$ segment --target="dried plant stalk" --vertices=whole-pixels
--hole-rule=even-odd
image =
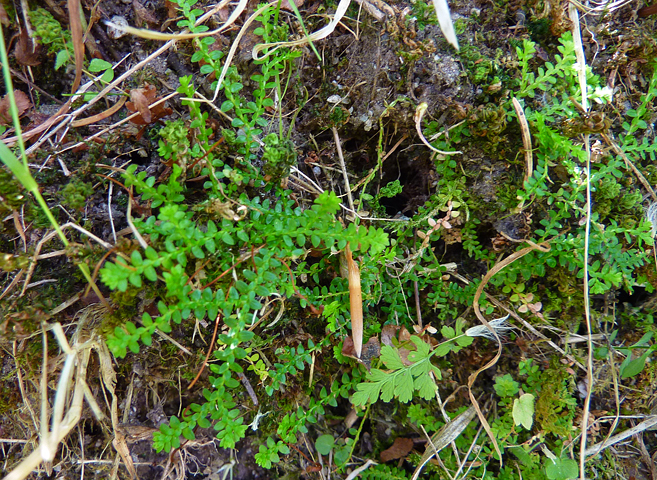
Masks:
[[[517,98],[513,97],[512,102],[517,115],[519,123],[521,128],[526,165],[526,171],[524,179],[526,183],[533,174],[533,159],[531,137],[528,123],[522,107]]]
[[[347,244],[345,251],[345,255],[347,263],[350,300],[350,306],[352,329],[352,337],[356,354],[359,359],[361,357],[363,338],[363,322],[362,299],[362,294],[359,269],[353,258],[349,245]]]

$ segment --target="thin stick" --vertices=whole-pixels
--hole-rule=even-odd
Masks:
[[[336,128],[332,126],[332,131],[335,139],[336,147],[342,170],[343,175],[350,208],[353,211],[355,211],[350,185],[347,172],[340,139]]]
[[[14,358],[15,366],[16,364],[17,377],[22,398],[30,413],[31,418],[34,425],[35,431],[39,431],[39,426],[36,417],[35,413],[29,400],[24,386],[23,377],[21,367],[16,359],[17,355],[16,346],[16,341],[12,341],[12,353]]]
[[[611,146],[615,153],[623,158],[626,166],[630,168],[636,176],[652,197],[654,201],[657,201],[657,195],[652,187],[645,177],[638,169],[621,148],[618,144],[611,139],[607,134],[603,133],[601,135],[604,140]]]
[[[117,240],[116,232],[113,219],[112,210],[112,200],[113,188],[113,184],[114,183],[110,182],[108,190],[108,214],[110,222],[113,239],[115,244],[116,244]]]
[[[215,322],[215,327],[213,333],[212,339],[208,348],[207,354],[201,367],[197,375],[186,389],[189,390],[193,387],[200,377],[206,365],[213,350],[214,345],[218,329],[219,321],[222,315],[218,313]]]
[[[584,249],[583,280],[584,311],[587,330],[587,345],[588,349],[587,360],[587,390],[583,408],[581,424],[580,453],[579,466],[580,480],[585,480],[586,447],[588,428],[588,422],[590,414],[590,406],[594,380],[593,375],[593,348],[589,288],[589,272],[588,267],[591,220],[591,161],[590,134],[585,134],[584,139],[586,154],[586,216]],[[572,32],[576,57],[580,67],[578,73],[579,82],[582,99],[582,106],[585,112],[588,111],[588,105],[586,75],[586,59],[582,44],[579,15],[578,11],[574,4],[569,3],[569,16],[574,28]]]
[[[129,194],[130,197],[128,203],[126,213],[126,219],[129,226],[136,239],[137,239],[141,247],[145,250],[148,248],[148,245],[134,225],[132,221],[131,210],[132,203],[133,199],[132,191],[132,187],[130,187]]]
[[[585,457],[595,456],[607,448],[623,440],[646,430],[657,425],[657,415],[653,415],[648,417],[643,422],[623,432],[616,435],[605,441],[590,447],[584,451]]]
[[[416,312],[418,325],[421,331],[423,327],[420,300],[418,282],[416,279],[414,282],[414,291],[416,307]]]

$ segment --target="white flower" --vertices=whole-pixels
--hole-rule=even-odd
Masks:
[[[611,103],[613,96],[613,89],[607,86],[600,88],[601,87],[596,87],[593,93],[590,94],[590,98],[594,100],[596,103],[600,104],[607,103]]]
[[[576,72],[574,73],[579,73],[582,69],[582,65],[578,62],[576,62],[572,65],[572,69]],[[586,66],[588,65],[584,64],[584,68],[586,68]]]
[[[505,333],[515,328],[507,322],[509,315],[503,317],[491,320],[489,324],[495,331],[499,337],[503,337]],[[481,336],[492,340],[496,338],[493,333],[484,324],[469,328],[464,334],[471,337]]]

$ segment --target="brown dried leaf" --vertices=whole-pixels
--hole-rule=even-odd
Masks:
[[[143,88],[131,90],[130,94],[133,101],[126,102],[126,108],[132,112],[140,111],[140,115],[130,121],[138,125],[147,125],[156,121],[172,113],[172,109],[165,107],[164,104],[159,104],[151,108],[150,105],[158,101],[162,97],[157,97],[157,91],[155,86],[147,84]]]
[[[410,453],[413,448],[414,443],[412,439],[407,438],[397,437],[391,447],[381,452],[380,457],[383,462],[389,462],[387,461],[403,458]]]
[[[0,3],[0,24],[1,24],[5,26],[9,26],[11,22],[5,10],[4,6]]]
[[[154,17],[152,13],[147,9],[137,0],[133,0],[133,7],[135,14],[136,20],[136,24],[139,25],[144,22],[150,26],[155,26],[161,24],[161,23],[158,19]]]
[[[410,366],[414,363],[409,360],[408,359],[409,352],[413,351],[405,348],[399,348],[398,351],[400,358],[402,362],[405,366]]]
[[[292,12],[293,10],[291,3],[289,0],[282,0],[281,5],[281,9],[283,9]],[[304,4],[304,0],[294,0],[294,3],[297,8],[302,6]]]
[[[68,0],[69,26],[74,47],[75,71],[75,78],[71,89],[71,93],[75,93],[80,85],[84,58],[83,28],[81,23],[80,4],[80,0]]]
[[[169,0],[165,0],[165,7],[167,10],[167,15],[169,19],[175,19],[178,15],[178,4],[174,3]]]
[[[397,333],[401,326],[389,324],[383,327],[381,333],[381,343],[388,346],[394,346],[392,340],[396,338]]]
[[[14,90],[14,95],[19,118],[23,115],[32,105],[28,96],[23,92],[19,90]],[[8,125],[12,123],[12,119],[10,109],[10,102],[7,94],[0,100],[0,124],[4,125]]]
[[[377,337],[371,337],[363,347],[360,358],[357,356],[352,337],[345,337],[341,354],[354,359],[366,366],[369,372],[372,359],[380,356],[380,344]]]
[[[131,102],[134,107],[138,110],[140,114],[142,119],[148,124],[150,124],[152,120],[151,112],[150,112],[148,99],[144,93],[144,89],[134,89],[130,91]]]
[[[41,45],[28,37],[27,29],[22,29],[18,41],[14,50],[14,55],[18,63],[27,66],[36,66],[41,63],[40,56],[42,49]]]
[[[399,342],[402,343],[410,341],[411,336],[409,332],[406,328],[407,327],[401,327],[401,329],[399,335]]]

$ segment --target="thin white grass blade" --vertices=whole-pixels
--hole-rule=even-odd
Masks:
[[[459,52],[459,47],[457,37],[453,25],[447,0],[433,0],[434,6],[440,27],[447,41]]]
[[[300,46],[326,38],[333,32],[342,18],[345,14],[352,0],[340,0],[333,18],[329,24],[317,31],[301,39],[294,41],[263,44],[256,44],[253,49],[252,54],[253,59],[259,61],[265,59],[279,48],[288,47],[290,48]],[[271,49],[267,53],[262,56],[259,56],[260,52],[267,48]]]

